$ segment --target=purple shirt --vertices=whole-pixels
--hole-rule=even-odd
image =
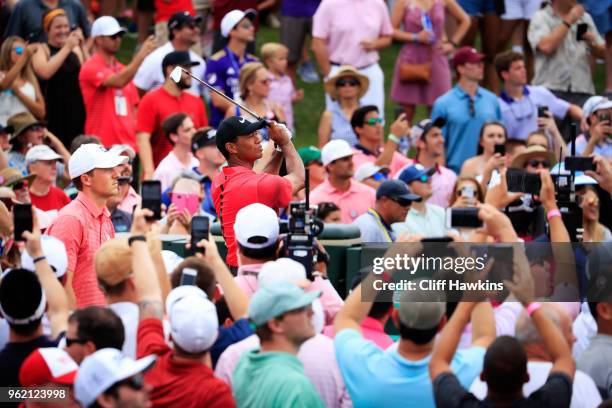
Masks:
[[[243,65],[249,62],[258,61],[257,57],[247,53],[241,62],[240,58],[226,47],[224,49],[212,55],[207,63],[205,78],[208,83],[231,98],[236,98],[239,94],[239,80],[240,70]],[[210,125],[215,128],[220,124],[226,114],[218,109],[211,103],[211,116]]]
[[[322,0],[283,0],[282,5],[281,13],[283,16],[298,17],[304,17],[308,18],[313,16],[321,1]]]

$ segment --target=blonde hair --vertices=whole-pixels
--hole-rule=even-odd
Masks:
[[[11,36],[6,38],[0,49],[0,71],[7,73],[12,67],[11,62],[11,55],[13,44],[18,41],[23,42],[24,53],[25,52],[26,44],[25,40],[17,36]],[[29,61],[24,67],[20,73],[23,78],[37,88],[38,86],[38,81],[36,77],[32,68],[31,61]]]
[[[289,49],[285,45],[278,43],[273,42],[269,42],[264,44],[261,48],[261,54],[262,60],[266,61],[267,60],[273,58],[278,52],[283,51],[289,52]]]
[[[243,101],[248,97],[248,86],[253,83],[254,80],[257,73],[260,69],[265,69],[265,67],[262,63],[258,62],[250,62],[241,67],[239,80],[240,96]]]

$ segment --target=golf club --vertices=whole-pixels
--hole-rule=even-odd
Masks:
[[[179,66],[176,66],[170,75],[172,80],[177,83],[180,81],[182,72],[186,72],[189,76],[205,86],[209,89],[233,104],[237,106],[242,110],[248,113],[258,120],[264,120],[262,118],[251,110],[247,108],[242,105],[207,83],[193,75],[192,73]]]

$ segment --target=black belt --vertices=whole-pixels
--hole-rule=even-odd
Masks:
[[[366,69],[378,63],[379,62],[375,62],[375,63],[370,64],[366,66],[360,67],[354,67],[358,70],[361,70]],[[338,66],[347,65],[351,65],[349,64],[340,64],[336,62],[330,61],[330,64],[333,66]]]

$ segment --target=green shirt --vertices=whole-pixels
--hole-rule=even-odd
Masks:
[[[303,407],[308,408],[325,407],[314,386],[305,375],[303,366],[296,356],[283,352],[261,352],[257,349],[249,352],[242,357],[234,370],[232,383],[234,395],[238,408],[252,408]]]

